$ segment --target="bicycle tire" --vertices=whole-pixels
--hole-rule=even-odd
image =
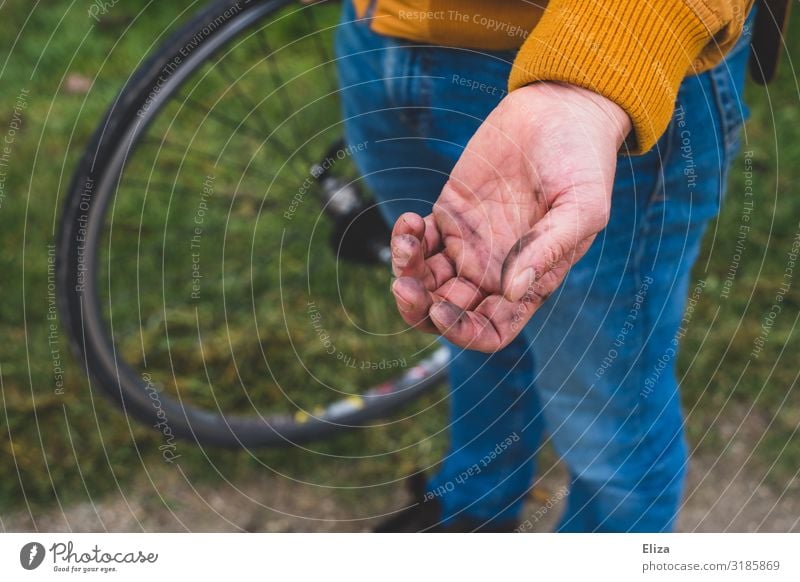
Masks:
[[[159,413],[148,394],[146,380],[121,358],[109,332],[99,305],[97,271],[99,231],[115,191],[108,186],[124,162],[125,151],[148,124],[138,113],[158,86],[158,99],[147,108],[154,115],[196,67],[239,35],[293,3],[289,0],[266,0],[257,2],[216,1],[199,12],[165,41],[138,69],[124,86],[98,126],[76,168],[65,201],[57,239],[57,261],[58,307],[72,353],[92,380],[92,386],[109,398],[126,414],[150,426],[159,421]],[[442,347],[398,378],[367,390],[357,398],[347,398],[333,403],[320,413],[308,416],[301,421],[289,414],[224,416],[187,404],[165,394],[160,395],[161,410],[170,420],[171,430],[175,437],[202,445],[232,448],[278,446],[309,442],[344,430],[361,426],[376,418],[384,417],[439,384],[444,379],[448,358],[447,349]],[[190,39],[198,39],[198,31],[207,30],[210,22],[219,23],[199,43],[164,83],[157,85],[159,75]],[[233,16],[227,17],[233,5],[240,7]]]

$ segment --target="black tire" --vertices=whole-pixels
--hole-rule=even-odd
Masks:
[[[144,376],[123,360],[104,319],[98,288],[98,247],[107,211],[115,195],[114,183],[121,173],[127,155],[158,111],[180,88],[193,71],[237,37],[293,3],[288,0],[267,0],[258,2],[240,2],[236,11],[231,15],[232,2],[218,1],[201,11],[169,38],[132,76],[102,120],[78,165],[67,194],[58,237],[57,271],[60,314],[74,355],[92,381],[92,386],[113,400],[125,413],[151,427],[167,416],[174,436],[201,444],[234,448],[282,445],[311,441],[348,428],[362,426],[372,419],[386,415],[439,383],[443,378],[448,358],[444,347],[408,370],[399,378],[362,393],[358,399],[345,398],[300,421],[292,414],[226,415],[196,406],[164,393],[159,394],[159,408],[153,406],[152,389]],[[158,77],[193,38],[194,48],[171,73],[166,82]],[[150,116],[139,115],[144,108]],[[299,10],[315,10],[297,5]]]

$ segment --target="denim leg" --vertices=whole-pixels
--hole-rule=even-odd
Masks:
[[[428,490],[439,493],[447,519],[464,516],[486,521],[517,516],[533,473],[532,458],[538,447],[544,418],[553,443],[571,472],[570,495],[560,531],[666,531],[673,527],[681,496],[687,456],[674,366],[687,292],[692,285],[690,269],[697,256],[706,225],[717,213],[742,116],[741,89],[747,52],[745,40],[717,70],[684,81],[672,125],[652,153],[619,161],[610,223],[520,337],[505,350],[493,355],[457,351],[451,369],[451,447]],[[354,159],[390,222],[407,209],[426,215],[466,143],[485,116],[500,101],[509,67],[504,56],[440,48],[418,48],[371,33],[365,23],[343,25],[336,36],[347,138],[367,145]],[[348,2],[343,20],[354,19]]]
[[[625,531],[639,529],[660,531],[671,527],[679,503],[685,454],[678,397],[673,375],[665,371],[660,377],[660,385],[648,400],[642,400],[641,393],[652,355],[672,340],[666,325],[656,334],[651,325],[660,318],[679,313],[684,294],[673,290],[676,269],[689,267],[690,263],[660,264],[654,269],[647,262],[647,236],[659,236],[649,219],[650,209],[663,186],[661,160],[664,150],[631,160],[630,166],[618,168],[612,207],[612,220],[586,255],[570,272],[566,280],[524,330],[532,345],[537,367],[536,383],[548,432],[556,451],[568,467],[571,477],[567,507],[559,531]],[[700,236],[690,238],[665,237],[661,244],[697,247]]]
[[[354,153],[356,165],[390,225],[406,210],[428,215],[451,170],[475,130],[503,96],[511,58],[510,54],[480,54],[436,47],[419,48],[371,33],[366,22],[353,22],[352,7],[347,2],[336,40],[336,51],[347,142],[367,145]],[[453,357],[450,367],[450,446],[438,472],[429,483],[429,492],[442,502],[445,522],[464,517],[481,522],[517,518],[534,472],[533,457],[541,439],[543,421],[532,385],[533,361],[526,340],[522,336],[501,352],[491,355],[451,347]],[[476,81],[477,90],[461,80]]]
[[[728,168],[734,155],[744,108],[740,99],[748,50],[745,42],[721,65],[709,73],[687,79],[681,86],[672,123],[655,150],[642,157],[620,160],[614,190],[611,221],[584,258],[572,269],[563,285],[525,329],[537,364],[536,381],[548,432],[556,449],[571,473],[570,493],[559,531],[670,531],[674,526],[679,509],[686,467],[686,447],[675,366],[680,338],[685,331],[684,312],[688,292],[702,293],[703,279],[693,282],[691,274],[707,224],[718,213]]]
[[[443,504],[445,523],[462,518],[485,525],[517,519],[534,476],[535,458],[541,443],[544,420],[539,410],[538,399],[533,383],[533,357],[526,340],[520,336],[503,350],[492,355],[450,347],[457,355],[450,369],[450,447],[440,470],[430,482],[429,492]]]
[[[353,22],[355,15],[351,2],[345,2],[342,21],[336,33],[335,49],[346,140],[349,144],[365,144],[352,154],[361,176],[375,198],[387,223],[391,226],[402,213],[410,211],[424,216],[431,213],[432,206],[445,183],[454,162],[430,150],[420,129],[429,112],[420,107],[413,107],[406,98],[402,98],[397,94],[418,92],[424,81],[413,67],[412,56],[402,44],[371,32],[366,21]]]

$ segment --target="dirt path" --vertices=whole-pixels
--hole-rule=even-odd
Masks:
[[[269,477],[228,488],[205,486],[191,487],[174,470],[153,476],[153,482],[130,483],[128,493],[70,507],[63,513],[55,509],[37,516],[35,522],[24,511],[1,516],[0,529],[7,531],[107,531],[122,532],[153,531],[251,531],[277,532],[298,531],[366,531],[381,515],[401,507],[407,502],[401,486],[394,487],[384,495],[344,495]],[[724,531],[800,532],[800,486],[795,482],[783,492],[762,483],[756,471],[745,470],[746,449],[731,447],[724,457],[699,456],[693,459],[686,499],[679,526],[679,530],[711,532]],[[523,515],[524,530],[534,532],[551,530],[561,510],[566,474],[558,466],[531,495]]]

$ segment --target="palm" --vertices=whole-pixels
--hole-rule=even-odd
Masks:
[[[508,345],[547,296],[561,283],[569,268],[586,252],[595,236],[607,223],[616,152],[627,129],[627,116],[614,118],[590,101],[603,98],[576,87],[542,84],[515,91],[490,115],[467,146],[429,216],[403,215],[395,226],[392,240],[393,266],[398,278],[392,287],[401,313],[408,323],[420,329],[445,336],[459,346],[489,352]]]

